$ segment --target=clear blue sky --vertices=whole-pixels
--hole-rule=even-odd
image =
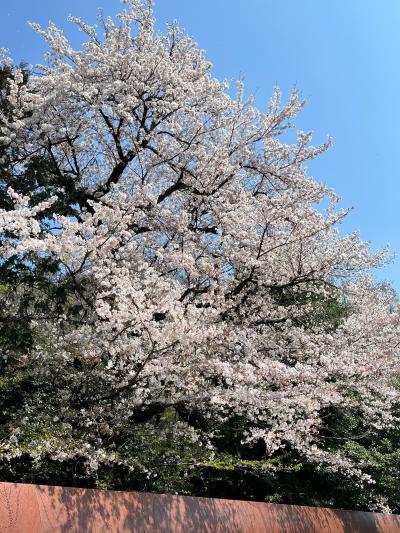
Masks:
[[[355,207],[342,227],[344,231],[359,229],[364,240],[370,241],[373,249],[389,244],[396,256],[394,264],[378,274],[379,278],[391,281],[400,293],[400,70],[399,65],[400,43],[400,1],[394,0],[156,0],[155,13],[161,27],[168,20],[176,19],[206,52],[214,67],[214,74],[221,78],[244,78],[247,92],[255,94],[258,107],[264,107],[274,85],[279,85],[287,97],[292,87],[297,87],[308,102],[297,123],[301,129],[314,130],[316,143],[324,141],[328,133],[333,136],[334,144],[329,153],[323,155],[310,166],[310,173],[336,190],[341,197],[343,207]],[[27,24],[27,19],[45,25],[49,19],[62,26],[75,44],[80,38],[75,29],[65,21],[69,13],[95,23],[98,7],[103,7],[105,14],[113,14],[121,8],[118,0],[2,0],[0,7],[0,47],[8,47],[15,62],[23,60],[29,63],[39,63],[46,46]]]

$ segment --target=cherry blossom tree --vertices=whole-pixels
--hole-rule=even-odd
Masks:
[[[31,24],[50,46],[46,65],[37,66],[27,82],[17,69],[4,95],[9,105],[0,118],[2,161],[12,168],[14,177],[7,190],[8,203],[0,211],[2,264],[23,266],[34,277],[40,263],[53,265],[46,277],[60,290],[68,290],[68,311],[38,310],[29,322],[36,341],[19,356],[19,364],[55,388],[57,412],[33,411],[28,399],[16,415],[9,437],[2,445],[3,456],[52,454],[60,461],[79,453],[87,455],[93,469],[98,462],[115,460],[98,435],[99,427],[124,426],[136,414],[157,405],[196,412],[222,420],[233,413],[246,422],[246,430],[237,438],[249,444],[263,442],[266,458],[288,447],[309,460],[362,477],[359,466],[343,455],[330,450],[323,438],[324,416],[332,408],[358,409],[371,429],[396,424],[390,410],[399,395],[390,383],[398,371],[399,325],[392,295],[373,282],[370,270],[384,264],[386,251],[372,253],[356,232],[342,236],[337,227],[347,212],[337,208],[337,195],[307,174],[306,163],[329,148],[329,142],[317,148],[311,145],[311,133],[298,131],[292,144],[287,144],[293,120],[303,106],[295,90],[284,105],[276,88],[265,112],[255,108],[239,82],[233,98],[227,83],[213,78],[210,64],[192,40],[171,24],[164,35],[155,30],[150,1],[129,0],[116,22],[103,18],[100,30],[71,17],[88,38],[81,50],[74,50],[62,32],[51,23],[46,30]],[[23,429],[31,417],[53,417],[63,432],[71,430],[71,405],[79,409],[80,425],[70,442],[53,435],[29,444]],[[52,186],[39,181],[35,190],[23,192],[17,180],[38,157],[47,162]],[[333,303],[340,312],[334,322],[328,315]],[[212,435],[201,434],[204,443],[212,451]]]

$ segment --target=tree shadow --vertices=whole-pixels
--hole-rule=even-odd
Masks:
[[[0,483],[0,533],[154,533],[282,533],[400,533],[400,515],[389,515],[297,506],[269,504],[244,501],[174,496],[163,494],[136,493],[9,483]]]

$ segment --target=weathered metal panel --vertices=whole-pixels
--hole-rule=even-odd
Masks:
[[[356,512],[307,507],[269,504],[242,501],[160,495],[145,493],[134,493],[7,483],[0,483],[0,533],[7,533],[166,533],[318,533],[400,533],[400,515],[389,515],[374,513]]]
[[[26,533],[30,532],[34,533],[42,531],[41,526],[41,518],[36,498],[35,485],[0,483],[0,533]]]

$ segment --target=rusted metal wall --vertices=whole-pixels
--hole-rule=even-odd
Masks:
[[[256,533],[297,533],[314,532],[331,533],[335,532],[384,533],[400,532],[400,516],[371,513],[343,511],[318,508],[269,504],[240,501],[160,495],[144,493],[134,493],[7,483],[0,483],[0,533],[7,533],[129,533],[162,533],[166,532],[187,533],[237,533],[241,532]]]

